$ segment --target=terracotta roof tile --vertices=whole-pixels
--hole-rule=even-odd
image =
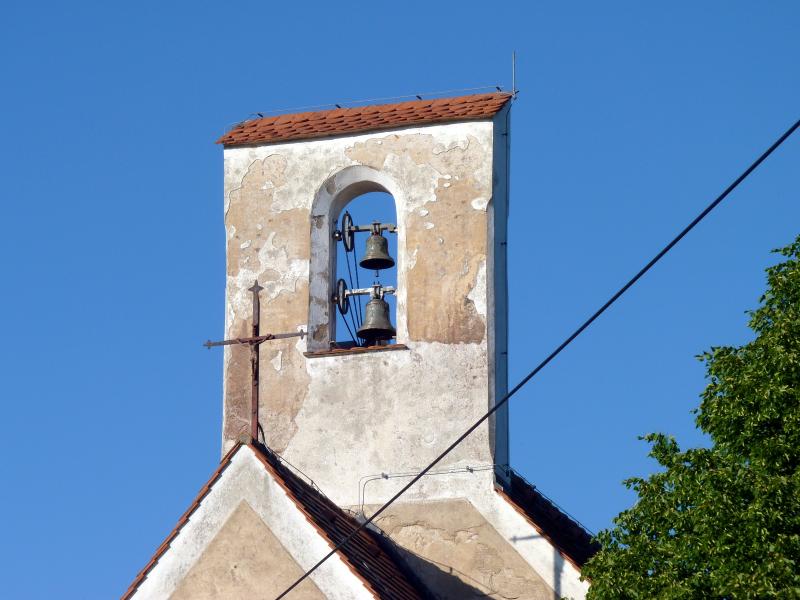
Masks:
[[[498,92],[449,98],[408,101],[402,103],[345,108],[323,111],[299,113],[260,118],[239,124],[216,141],[228,147],[279,142],[294,140],[329,137],[346,133],[363,132],[405,126],[464,120],[488,119],[496,114],[510,99],[510,94]]]
[[[561,510],[531,484],[512,470],[510,486],[497,491],[515,508],[547,539],[558,549],[562,556],[579,569],[599,550],[599,545],[593,541],[590,533],[581,525]]]

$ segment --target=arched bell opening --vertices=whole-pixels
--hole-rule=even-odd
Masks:
[[[350,200],[335,217],[334,274],[333,312],[335,317],[331,339],[336,348],[368,347],[395,343],[397,320],[397,260],[398,254],[397,231],[397,214],[395,200],[390,193],[382,191],[369,191]]]

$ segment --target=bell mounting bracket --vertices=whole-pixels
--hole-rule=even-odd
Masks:
[[[345,280],[340,278],[336,284],[336,290],[331,299],[343,316],[348,313],[350,305],[349,297],[360,295],[368,295],[374,298],[378,298],[383,299],[384,295],[389,294],[396,295],[397,289],[392,286],[383,286],[377,282],[373,286],[368,288],[348,289]]]
[[[397,291],[395,287],[391,286],[383,286],[376,282],[371,288],[362,288],[349,290],[345,290],[345,296],[369,295],[373,298],[380,298],[382,299],[385,294],[396,294]]]
[[[392,233],[397,233],[397,225],[375,221],[368,225],[355,225],[352,220],[350,213],[346,211],[342,216],[340,228],[333,231],[333,239],[342,242],[346,252],[352,252],[354,248],[354,234],[357,233],[367,232],[375,235],[379,235],[384,231]]]

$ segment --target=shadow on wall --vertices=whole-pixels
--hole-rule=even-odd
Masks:
[[[468,600],[492,598],[500,600],[510,599],[525,600],[558,600],[558,596],[548,588],[532,586],[532,590],[521,593],[516,592],[506,596],[503,592],[490,589],[467,574],[448,565],[429,560],[418,555],[396,544],[392,544],[391,552],[398,556],[427,590],[432,598],[439,600]]]

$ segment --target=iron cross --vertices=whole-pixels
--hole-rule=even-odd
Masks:
[[[269,334],[261,335],[260,330],[260,305],[259,294],[263,289],[255,279],[254,285],[248,289],[252,294],[253,312],[251,337],[230,339],[216,342],[206,341],[204,345],[209,349],[216,346],[239,345],[248,345],[250,349],[251,375],[251,403],[250,436],[254,441],[258,441],[259,418],[258,414],[259,404],[259,347],[264,341],[297,337],[303,338],[306,332],[302,331],[291,333]]]

